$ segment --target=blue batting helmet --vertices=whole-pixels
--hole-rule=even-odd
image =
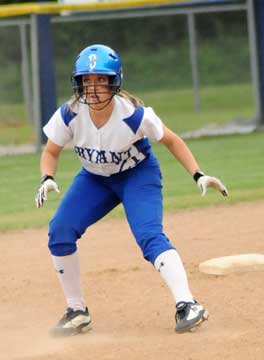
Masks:
[[[76,59],[73,70],[72,75],[72,83],[75,90],[82,87],[82,75],[97,74],[102,74],[110,76],[110,82],[112,93],[115,94],[119,92],[121,88],[123,75],[121,61],[118,54],[114,50],[109,47],[104,45],[96,44],[87,47],[80,52]]]

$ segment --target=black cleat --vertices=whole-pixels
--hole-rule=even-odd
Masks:
[[[203,321],[208,319],[208,312],[199,304],[195,301],[195,303],[187,302],[179,302],[176,306],[176,316],[175,314],[176,326],[175,331],[179,333],[181,333],[195,330],[197,326],[199,326]]]
[[[71,308],[67,308],[66,312],[62,318],[55,327],[51,329],[50,334],[51,336],[55,337],[59,337],[70,336],[89,331],[91,328],[90,326],[91,322],[91,318],[89,314],[88,308],[86,307],[85,311],[79,310],[74,310]]]

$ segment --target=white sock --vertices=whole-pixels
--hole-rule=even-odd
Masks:
[[[183,265],[180,257],[176,250],[170,249],[160,254],[156,259],[154,263],[155,268],[159,271],[162,277],[165,281],[167,285],[170,289],[173,295],[176,304],[182,301],[187,302],[194,302],[193,297],[189,288],[187,276]]]
[[[75,310],[85,310],[85,304],[82,295],[81,291],[80,276],[80,269],[78,252],[76,251],[75,253],[65,256],[52,256],[52,260],[56,271],[67,302],[67,306]]]

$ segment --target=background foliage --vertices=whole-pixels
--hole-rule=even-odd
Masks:
[[[116,49],[122,57],[125,76],[125,86],[133,91],[150,90],[157,88],[186,88],[192,86],[190,66],[189,48],[186,16],[181,15],[168,16],[105,20],[81,22],[77,21],[53,24],[55,65],[58,99],[68,97],[71,93],[70,77],[74,60],[82,48],[94,43],[104,43]],[[196,15],[196,20],[198,51],[198,60],[201,86],[250,82],[249,55],[246,20],[244,12],[228,13],[202,14]],[[0,87],[0,106],[3,102],[12,104],[23,101],[21,80],[21,55],[19,29],[14,27],[1,27],[0,38],[1,48],[6,50],[0,52],[0,66],[6,70],[2,77]],[[8,88],[15,88],[11,95]]]
[[[250,65],[246,15],[244,11],[230,12],[199,14],[195,16],[198,53],[198,65],[202,110],[199,114],[193,112],[192,78],[190,62],[187,20],[186,15],[156,16],[139,18],[79,21],[77,15],[74,22],[52,23],[52,32],[54,36],[54,63],[57,89],[57,102],[58,106],[69,98],[72,93],[70,77],[76,56],[85,46],[96,43],[104,43],[116,49],[121,55],[124,71],[124,88],[141,96],[146,104],[153,106],[162,118],[174,118],[176,130],[185,131],[203,126],[207,123],[224,122],[239,118],[246,118],[254,114],[251,84]],[[34,143],[34,128],[33,119],[28,117],[24,104],[21,64],[20,32],[18,26],[1,27],[0,36],[1,51],[0,56],[0,67],[6,70],[1,73],[0,92],[0,144]],[[30,33],[27,25],[28,45],[30,51]],[[180,113],[183,107],[186,114]],[[30,85],[33,80],[28,79]]]

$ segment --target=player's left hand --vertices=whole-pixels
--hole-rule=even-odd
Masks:
[[[197,184],[201,192],[201,196],[205,196],[208,188],[210,187],[214,188],[222,193],[223,196],[228,196],[228,191],[224,184],[218,179],[217,178],[206,175],[202,175],[197,181]]]

